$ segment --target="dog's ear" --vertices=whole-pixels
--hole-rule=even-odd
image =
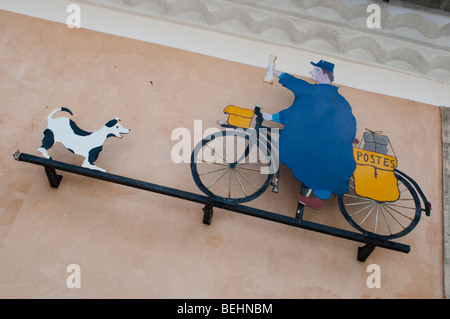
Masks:
[[[117,124],[118,120],[116,119],[112,119],[114,120],[111,120],[107,123],[104,125],[107,127],[112,127]]]

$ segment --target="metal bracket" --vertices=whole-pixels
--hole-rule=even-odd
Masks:
[[[21,152],[17,149],[15,153],[14,152],[13,156],[16,161],[20,161],[20,158]]]
[[[51,167],[47,166],[44,166],[47,177],[51,187],[54,188],[58,188],[60,183],[62,179],[62,176],[57,174],[55,169]]]
[[[358,248],[358,253],[357,260],[363,262],[365,262],[367,258],[371,255],[371,253],[375,250],[376,246],[371,244],[366,244],[365,246],[361,247]]]
[[[212,219],[214,207],[262,219],[320,233],[357,242],[365,244],[363,247],[359,247],[357,259],[364,262],[374,250],[376,246],[404,253],[409,253],[411,246],[400,243],[368,237],[363,234],[309,221],[303,220],[304,204],[299,204],[296,214],[296,218],[264,210],[242,205],[213,201],[207,196],[176,189],[108,173],[93,170],[69,164],[22,153],[18,151],[13,155],[16,160],[26,162],[44,167],[51,186],[57,189],[63,176],[56,174],[56,169],[75,174],[118,184],[143,190],[197,203],[204,204],[203,213],[203,223],[209,225]],[[307,188],[302,188],[301,192],[306,192]]]
[[[202,210],[203,210],[204,214],[203,219],[203,223],[207,225],[210,225],[212,220],[213,214],[213,205],[208,203],[209,204],[206,204]]]
[[[58,188],[60,183],[62,179],[62,176],[57,174],[55,169],[51,166],[47,165],[43,165],[49,182],[51,187],[54,188]],[[21,161],[22,159],[21,158],[22,154],[18,149],[13,155],[14,159],[17,161]]]

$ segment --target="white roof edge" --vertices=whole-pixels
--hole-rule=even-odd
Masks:
[[[115,10],[96,5],[80,3],[81,11],[81,27],[87,29],[162,45],[259,67],[266,67],[269,54],[278,55],[277,69],[300,75],[308,76],[311,68],[310,61],[321,59],[328,59],[336,64],[336,84],[411,100],[433,105],[450,107],[450,84],[440,83],[427,78],[366,63],[356,62],[344,57],[332,56],[309,50],[304,50],[286,45],[281,45],[259,39],[252,39],[247,36],[239,36],[188,25],[182,22],[178,23],[165,18],[155,18],[121,10]],[[66,12],[67,6],[77,1],[59,0],[43,0],[39,1],[31,0],[0,0],[0,9],[65,24],[67,17],[71,14]]]

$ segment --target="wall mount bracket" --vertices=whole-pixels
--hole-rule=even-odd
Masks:
[[[126,186],[194,202],[205,205],[203,208],[203,223],[207,225],[211,223],[213,215],[213,209],[218,208],[283,224],[324,234],[357,242],[365,244],[358,248],[357,260],[363,262],[370,256],[376,247],[379,247],[399,252],[406,253],[410,253],[410,246],[401,243],[371,238],[363,234],[304,220],[303,217],[304,209],[304,205],[300,203],[298,205],[295,218],[284,215],[238,204],[232,205],[225,203],[214,201],[207,196],[172,188],[122,176],[89,169],[24,153],[18,150],[13,155],[15,160],[25,162],[44,167],[47,177],[52,188],[58,188],[62,180],[62,176],[57,174],[56,170],[63,171]],[[302,188],[301,192],[305,192],[306,188]]]

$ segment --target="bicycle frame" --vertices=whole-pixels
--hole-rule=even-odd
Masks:
[[[255,127],[244,130],[249,136],[249,143],[241,157],[237,159],[234,165],[243,161],[250,153],[255,146],[261,148],[264,153],[264,150],[270,158],[270,166],[269,171],[275,175],[274,179],[275,181],[270,184],[273,186],[272,192],[278,193],[279,171],[279,166],[278,145],[273,145],[272,130],[276,130],[279,134],[283,129],[264,126],[263,124],[264,120],[262,115],[260,106],[256,105],[254,111],[256,116],[255,121]],[[220,124],[220,126],[224,128],[241,129],[241,128],[232,125],[226,124]],[[261,131],[266,132],[263,135]]]

